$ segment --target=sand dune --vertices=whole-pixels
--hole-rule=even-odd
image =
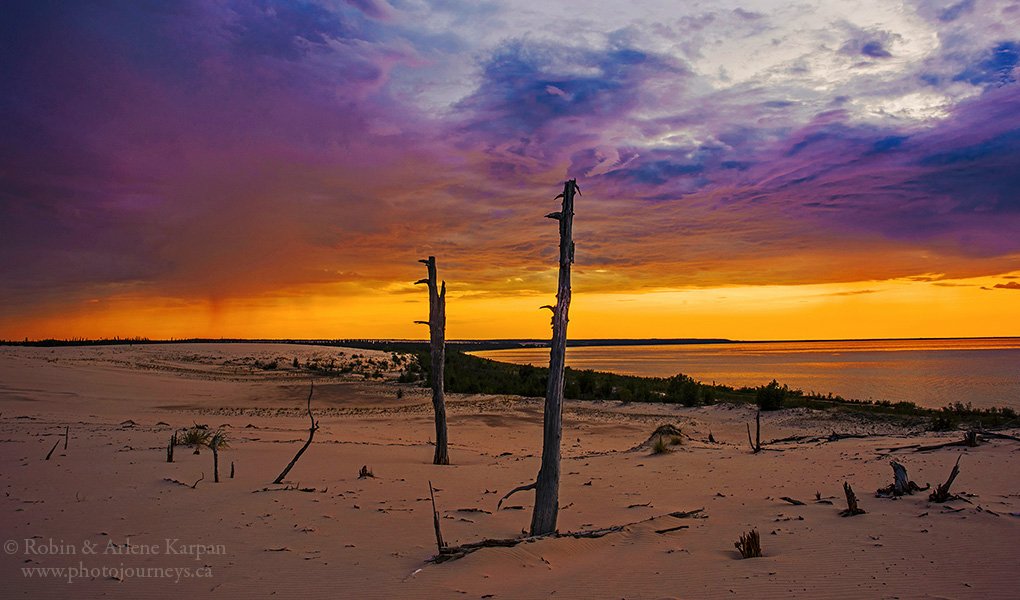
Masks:
[[[497,499],[516,485],[532,480],[538,467],[541,435],[541,400],[486,396],[454,396],[448,399],[452,466],[431,465],[432,416],[426,390],[396,384],[392,368],[380,379],[352,375],[317,380],[313,406],[322,427],[283,487],[269,484],[307,437],[307,372],[289,367],[290,361],[364,356],[386,361],[388,354],[343,349],[274,345],[178,345],[40,349],[0,348],[0,462],[3,474],[3,597],[61,598],[66,597],[161,598],[211,592],[220,597],[469,598],[1015,598],[1020,587],[1016,558],[1020,545],[1020,444],[1007,440],[921,453],[887,448],[954,438],[862,419],[840,420],[802,409],[763,415],[763,439],[838,432],[868,434],[861,438],[773,444],[756,456],[748,451],[744,424],[754,418],[749,407],[718,406],[689,409],[667,405],[567,402],[564,423],[560,531],[634,524],[598,539],[547,539],[505,548],[487,548],[442,565],[426,562],[435,552],[428,483],[435,485],[444,537],[450,544],[517,536],[529,525],[531,495],[519,493],[497,512]],[[917,483],[940,483],[961,454],[961,474],[954,486],[967,500],[933,505],[924,493],[896,500],[875,498],[874,490],[893,481],[889,458],[901,460]],[[220,453],[222,483],[212,483],[212,453],[177,447],[174,464],[165,462],[165,447],[172,430],[197,423],[227,430],[231,446]],[[652,455],[643,441],[661,423],[679,424],[685,437],[668,455]],[[732,543],[751,527],[761,532],[764,558],[741,560]],[[867,514],[841,519],[843,480],[851,481]],[[40,567],[90,569],[81,578],[24,570]],[[666,513],[699,508],[707,518],[672,519]],[[252,365],[276,359],[280,365],[267,371]],[[368,465],[376,477],[358,479],[360,466]],[[64,426],[69,428],[68,449],[63,449]],[[782,495],[806,502],[791,506]],[[706,442],[710,430],[719,443]]]

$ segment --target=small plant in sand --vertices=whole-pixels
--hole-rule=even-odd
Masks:
[[[210,438],[211,434],[207,427],[196,425],[184,431],[183,435],[178,439],[177,444],[184,446],[190,446],[194,448],[194,454],[200,454],[200,447],[206,445]]]
[[[218,452],[222,449],[228,448],[229,445],[226,433],[222,430],[218,429],[208,437],[206,444],[212,451],[214,460],[214,482],[219,483],[218,458]]]
[[[759,533],[754,528],[752,530],[741,535],[739,540],[734,544],[743,559],[759,557],[762,556]]]
[[[652,453],[657,455],[664,454],[669,452],[669,447],[667,442],[665,438],[661,435],[656,437],[656,439],[652,447]]]

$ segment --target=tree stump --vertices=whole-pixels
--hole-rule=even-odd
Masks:
[[[938,484],[935,490],[930,493],[929,501],[940,503],[959,498],[958,496],[951,494],[950,490],[951,486],[955,479],[959,474],[959,463],[961,456],[957,460],[952,469],[948,479],[944,484]]]
[[[876,496],[883,497],[897,497],[912,494],[917,491],[923,491],[929,489],[931,485],[927,485],[923,488],[914,482],[909,480],[906,468],[898,462],[894,460],[890,462],[894,473],[894,483],[889,486],[880,489],[876,491]]]
[[[857,498],[850,485],[848,482],[844,482],[843,486],[846,498],[848,508],[845,510],[840,512],[840,516],[847,517],[862,514],[866,514],[864,510],[858,507]]]

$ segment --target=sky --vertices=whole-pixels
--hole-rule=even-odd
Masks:
[[[725,337],[733,339],[811,339],[1020,335],[1020,0],[751,1],[591,3],[556,1],[387,0],[170,2],[143,0],[88,2],[5,1],[0,38],[0,338],[127,337],[422,338],[428,310],[421,258],[434,254],[448,287],[448,338],[547,338],[548,313],[537,308],[554,300],[558,245],[556,222],[547,219],[566,178],[576,178],[582,193],[576,202],[571,337]]]

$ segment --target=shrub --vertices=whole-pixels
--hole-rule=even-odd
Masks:
[[[768,411],[781,409],[784,402],[789,392],[788,386],[784,385],[780,386],[774,378],[768,385],[762,386],[756,389],[756,403],[760,409]]]
[[[689,376],[679,373],[668,380],[666,392],[666,401],[679,403],[689,407],[696,406],[699,402],[700,391],[701,385]]]
[[[661,436],[657,436],[656,440],[653,445],[652,449],[652,453],[657,455],[659,454],[663,454],[668,452],[668,447],[664,437],[660,435]]]

